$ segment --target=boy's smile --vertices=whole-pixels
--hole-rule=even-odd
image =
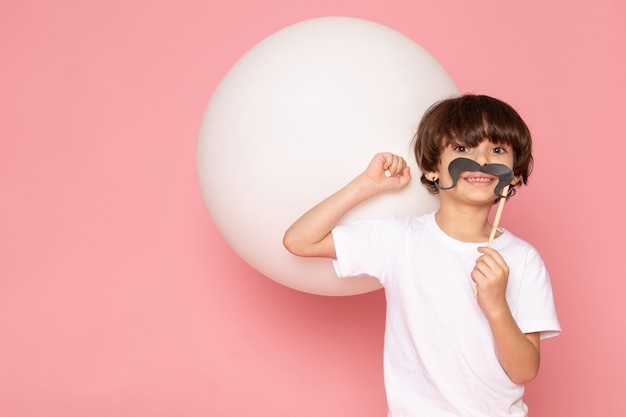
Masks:
[[[479,173],[475,172],[469,172],[465,175],[461,175],[459,179],[461,179],[475,186],[480,187],[486,187],[484,186],[490,187],[493,183],[493,182],[498,180],[498,178],[493,176]]]
[[[475,174],[470,175],[472,176],[464,176],[463,179],[470,182],[475,183],[485,183],[487,184],[492,182],[495,178],[490,176],[486,176]]]

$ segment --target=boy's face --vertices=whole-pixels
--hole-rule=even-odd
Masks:
[[[451,177],[448,168],[451,162],[458,158],[466,158],[475,162],[480,166],[488,164],[500,164],[504,165],[512,170],[514,162],[514,152],[511,146],[504,144],[497,144],[484,139],[477,145],[473,147],[457,141],[451,141],[451,143],[445,146],[441,154],[440,161],[437,171],[432,173],[428,173],[427,177],[432,178],[433,176],[439,179],[438,183],[440,187],[446,188],[450,187],[457,181],[456,188],[479,195],[484,194],[486,198],[493,200],[494,190],[501,179],[496,175],[484,172],[470,171],[464,171],[460,172],[457,179]],[[510,184],[514,184],[518,181],[514,177]]]

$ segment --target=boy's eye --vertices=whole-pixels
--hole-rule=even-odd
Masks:
[[[506,148],[500,146],[493,149],[493,152],[499,154],[503,154],[507,152]]]
[[[468,151],[469,149],[469,148],[463,145],[457,145],[453,147],[454,151],[463,153]]]

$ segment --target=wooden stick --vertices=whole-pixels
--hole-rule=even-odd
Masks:
[[[500,197],[499,204],[495,216],[488,242],[488,247],[491,248],[497,231],[498,226],[503,210],[506,199],[505,197]],[[502,195],[506,196],[508,193],[509,187],[507,184],[502,190]],[[477,286],[474,291],[474,298],[476,298],[478,289],[477,290]]]
[[[494,220],[488,243],[488,247],[492,248],[493,241],[494,241],[498,226],[503,210],[506,199],[505,197],[500,197],[499,203]],[[507,184],[502,190],[502,195],[506,196],[510,187]]]

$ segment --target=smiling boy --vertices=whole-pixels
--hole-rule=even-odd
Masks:
[[[402,157],[389,153],[376,154],[366,170],[337,192],[308,211],[286,231],[283,244],[295,255],[332,258],[339,277],[366,275],[375,276],[384,287],[387,304],[384,355],[385,385],[390,417],[499,416],[527,416],[528,410],[523,400],[524,384],[536,378],[540,362],[540,339],[560,334],[549,277],[542,259],[533,246],[503,229],[498,230],[492,248],[486,244],[492,229],[488,216],[499,193],[501,178],[485,167],[502,167],[511,172],[510,189],[526,184],[532,168],[531,136],[526,124],[511,106],[497,99],[480,95],[465,95],[436,103],[424,114],[413,142],[415,157],[422,172],[421,181],[431,193],[439,195],[440,207],[436,212],[419,217],[396,217],[366,220],[338,226],[339,220],[354,207],[380,193],[399,190],[411,180],[410,170]]]

